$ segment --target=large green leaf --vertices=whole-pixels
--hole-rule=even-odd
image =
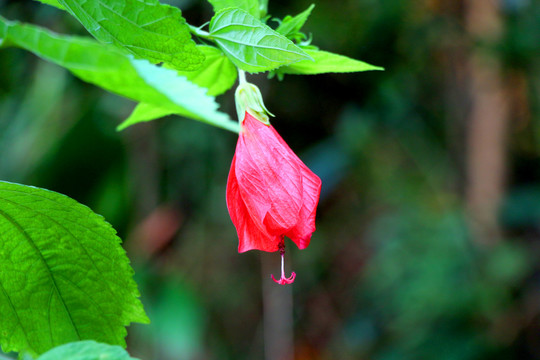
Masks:
[[[89,340],[82,341],[65,344],[48,351],[39,357],[37,360],[137,360],[137,359],[130,357],[126,351],[120,347],[96,342]]]
[[[302,61],[286,66],[280,68],[275,71],[278,75],[289,74],[298,74],[305,75],[327,73],[337,73],[356,72],[376,70],[384,70],[384,68],[376,66],[344,56],[324,51],[305,49],[306,53],[310,55],[315,61]]]
[[[210,37],[216,41],[220,47],[236,66],[243,70],[254,73],[270,70],[305,59],[312,58],[287,38],[273,30],[265,24],[245,11],[237,8],[230,8],[218,12],[211,20],[209,27]]]
[[[218,105],[213,97],[206,95],[206,89],[200,87],[190,82],[184,77],[178,76],[174,70],[170,70],[154,66],[149,66],[148,62],[140,61],[131,61],[138,73],[148,85],[159,91],[159,95],[174,101],[148,101],[148,103],[173,110],[185,116],[211,124],[234,132],[238,132],[238,124],[230,119],[228,115],[217,111]]]
[[[261,12],[260,6],[258,0],[209,0],[213,7],[215,13],[221,10],[229,8],[239,8],[244,10],[256,18],[260,18]]]
[[[0,181],[0,314],[0,341],[3,351],[27,352],[33,355],[42,353],[56,346],[69,342],[90,339],[111,344],[125,346],[126,326],[133,322],[149,322],[139,301],[136,283],[132,280],[133,271],[114,229],[100,216],[66,196],[47,190]]]
[[[57,0],[67,11],[80,21],[83,26],[97,39],[105,43],[111,43],[126,50],[139,58],[146,59],[154,63],[164,62],[179,70],[193,70],[199,67],[204,59],[203,55],[197,50],[195,44],[191,39],[189,28],[179,9],[175,7],[160,4],[158,0]]]
[[[0,17],[0,37],[4,38],[4,46],[8,45],[17,46],[30,51],[47,60],[69,69],[72,73],[85,81],[92,83],[112,92],[140,102],[151,104],[160,107],[165,107],[184,114],[189,117],[226,129],[237,132],[238,127],[237,123],[231,120],[228,115],[217,111],[218,105],[213,97],[206,95],[206,90],[190,82],[184,77],[177,75],[176,71],[153,65],[144,60],[136,60],[117,51],[114,47],[103,45],[89,39],[77,37],[63,36],[49,32],[32,25],[24,25],[14,22],[9,22]]]
[[[193,71],[179,71],[178,74],[187,78],[187,79],[195,84],[208,89],[207,94],[209,95],[216,96],[222,94],[231,88],[235,83],[237,76],[237,69],[225,54],[220,50],[212,46],[198,45],[197,47],[200,52],[205,55],[205,60],[202,67],[200,69]]]
[[[179,74],[184,76],[195,84],[207,88],[209,95],[220,95],[232,87],[236,81],[237,73],[236,68],[224,54],[219,49],[208,46],[200,45],[199,49],[206,56],[205,61],[201,69],[190,72],[179,72]],[[130,115],[117,129],[122,130],[127,127],[140,122],[145,122],[173,114],[184,116],[190,116],[184,112],[161,106],[160,107],[145,103],[140,103]]]

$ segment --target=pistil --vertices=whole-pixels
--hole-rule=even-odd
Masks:
[[[281,241],[278,246],[279,246],[279,250],[281,257],[281,276],[279,280],[276,280],[272,273],[271,277],[274,281],[280,285],[291,284],[294,282],[296,276],[295,272],[292,272],[290,277],[288,279],[285,275],[284,259],[285,251],[284,237],[282,237]]]

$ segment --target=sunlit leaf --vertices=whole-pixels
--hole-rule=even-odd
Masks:
[[[248,72],[255,73],[270,70],[302,60],[312,58],[287,38],[273,30],[265,24],[245,11],[237,8],[220,10],[211,20],[209,27],[211,38],[215,40],[223,51],[237,67]]]
[[[177,75],[176,71],[153,65],[144,60],[136,60],[119,52],[113,46],[106,46],[89,39],[77,37],[63,36],[49,32],[35,26],[9,22],[0,17],[0,37],[5,37],[4,45],[16,46],[30,51],[43,58],[66,68],[83,80],[94,84],[112,92],[140,102],[151,104],[158,107],[165,107],[183,114],[188,117],[233,131],[237,131],[238,125],[230,119],[228,115],[217,110],[218,105],[215,101],[214,97],[206,95],[206,89],[193,84],[184,77]]]
[[[42,353],[54,347],[68,342],[91,339],[106,343],[125,346],[126,326],[133,322],[149,322],[139,301],[136,283],[132,280],[133,271],[114,229],[100,216],[68,197],[51,191],[12,183],[0,182],[0,314],[0,341],[3,351],[27,352],[34,355]]]
[[[200,45],[199,48],[206,57],[204,65],[198,70],[190,72],[178,72],[197,85],[207,88],[209,95],[219,95],[231,88],[236,80],[237,74],[236,68],[224,54],[220,50],[213,47]],[[161,106],[156,106],[145,103],[140,103],[130,115],[118,128],[119,131],[131,125],[141,122],[145,122],[173,114],[183,116],[190,116],[185,112],[179,111],[172,108],[168,108]]]
[[[67,11],[80,21],[83,26],[97,39],[105,43],[110,43],[126,50],[137,57],[149,60],[154,63],[164,62],[179,70],[193,70],[199,67],[204,59],[203,55],[197,50],[195,44],[191,39],[189,28],[179,9],[175,7],[160,4],[158,0],[110,0],[106,1],[98,0],[57,0]]]
[[[137,359],[130,357],[126,351],[120,347],[96,342],[89,340],[82,341],[65,344],[55,348],[41,355],[37,360],[137,360]]]
[[[65,8],[57,1],[59,0],[35,0],[37,1],[60,9],[65,10]]]
[[[174,114],[182,116],[186,116],[186,114],[178,111],[173,111],[173,110],[145,103],[139,103],[134,109],[127,119],[120,124],[117,128],[118,131],[123,130],[128,127],[135,124],[142,122],[146,122],[161,118],[170,115]]]
[[[234,65],[222,51],[214,47],[208,46],[200,45],[196,47],[205,55],[205,60],[200,69],[193,71],[186,71],[178,72],[179,75],[184,76],[189,80],[195,84],[208,89],[207,95],[217,96],[230,89],[235,83],[237,76],[237,70]]]
[[[335,73],[358,72],[376,70],[384,70],[384,68],[376,66],[341,55],[335,54],[329,52],[317,50],[313,50],[305,49],[306,53],[310,55],[315,61],[302,61],[282,67],[276,70],[276,74],[300,74],[305,75],[327,73]]]
[[[280,24],[276,30],[279,33],[287,37],[294,34],[299,32],[307,20],[315,6],[313,3],[309,8],[294,17],[290,16],[286,16]]]
[[[249,13],[256,18],[260,18],[260,14],[259,1],[257,0],[209,0],[213,7],[215,13],[221,10],[229,8],[239,8],[244,10]]]
[[[177,75],[175,71],[159,67],[153,66],[143,61],[131,61],[139,75],[145,82],[158,92],[159,96],[164,96],[168,101],[165,100],[149,102],[151,104],[170,109],[175,109],[175,113],[177,112],[185,116],[211,124],[226,129],[237,132],[238,127],[237,123],[232,121],[227,114],[217,111],[218,105],[215,101],[214,97],[206,95],[206,89],[198,86],[190,82],[184,77]]]

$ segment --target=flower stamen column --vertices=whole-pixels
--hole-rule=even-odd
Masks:
[[[285,276],[284,263],[285,246],[284,241],[284,237],[282,237],[281,242],[279,245],[279,250],[281,257],[281,278],[278,280],[276,280],[273,274],[271,276],[272,280],[281,285],[287,284],[291,284],[293,283],[296,276],[295,272],[294,271],[292,272],[290,277],[288,278]]]

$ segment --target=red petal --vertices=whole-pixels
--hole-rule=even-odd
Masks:
[[[227,187],[227,204],[231,218],[237,230],[240,241],[239,252],[255,249],[266,251],[277,251],[283,235],[290,237],[301,250],[309,245],[312,234],[315,230],[315,216],[321,188],[321,180],[305,166],[278,134],[273,127],[262,123],[246,112],[232,164]]]
[[[236,174],[239,184],[239,190],[247,208],[255,222],[261,224],[271,235],[282,235],[297,224],[302,206],[302,172],[298,164],[302,163],[272,127],[264,124],[246,113],[236,152]]]
[[[321,185],[321,179],[302,163],[302,167],[301,167],[303,178],[303,204],[300,212],[298,224],[285,234],[297,245],[299,249],[304,249],[309,245],[312,233],[315,231],[315,222],[316,210],[320,195]]]
[[[248,211],[240,194],[236,177],[235,164],[236,154],[232,162],[227,185],[226,195],[228,211],[232,221],[236,228],[239,239],[239,245],[238,250],[240,253],[251,250],[259,250],[273,252],[278,250],[278,245],[281,240],[279,236],[269,234],[258,226],[253,220]]]

